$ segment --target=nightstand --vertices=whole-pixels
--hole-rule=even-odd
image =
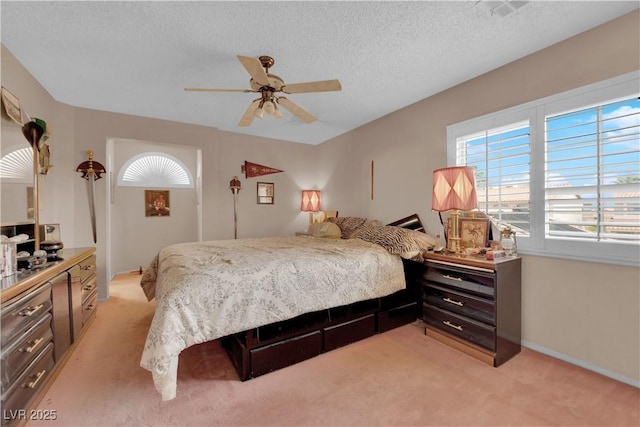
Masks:
[[[426,325],[426,335],[445,343],[493,366],[497,367],[519,353],[521,349],[521,257],[509,257],[491,261],[482,257],[425,253],[424,262],[427,268],[421,281],[422,295],[422,318]]]

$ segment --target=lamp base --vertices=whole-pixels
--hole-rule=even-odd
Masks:
[[[451,213],[450,220],[450,225],[451,229],[447,241],[447,252],[458,254],[462,253],[462,247],[461,238],[459,234],[459,210],[455,210]]]

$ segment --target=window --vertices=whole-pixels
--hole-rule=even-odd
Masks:
[[[639,146],[640,124],[640,100],[635,97],[607,104],[546,117],[545,201],[546,205],[545,214],[546,236],[596,241],[638,242],[640,238],[640,150]]]
[[[125,186],[143,186],[149,188],[193,188],[194,186],[192,177],[188,169],[177,159],[167,154],[148,152],[136,156],[128,160],[121,169],[118,175],[118,185]]]
[[[479,209],[488,214],[499,229],[507,224],[516,230],[519,251],[523,253],[633,265],[640,263],[640,119],[639,80],[637,72],[454,125],[448,127],[448,164],[472,166],[475,170]]]
[[[8,182],[19,183],[33,183],[33,149],[30,147],[26,147],[17,149],[6,154],[0,160],[0,178]]]
[[[474,168],[479,209],[490,216],[498,225],[506,223],[511,225],[519,234],[529,235],[530,223],[529,179],[530,171],[530,135],[528,122],[514,124],[501,128],[486,130],[478,134],[466,136],[457,140],[457,165],[465,165]]]

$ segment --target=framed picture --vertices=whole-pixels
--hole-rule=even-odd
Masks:
[[[20,105],[19,99],[7,90],[6,88],[2,87],[1,92],[2,103],[5,111],[8,117],[16,123],[22,126],[22,113]]]
[[[170,194],[168,190],[145,190],[145,217],[170,216]]]
[[[258,182],[257,185],[257,204],[274,204],[274,183]]]
[[[60,224],[40,224],[40,240],[47,242],[57,242],[61,241],[60,230]]]
[[[485,248],[488,244],[488,238],[489,220],[485,218],[459,218],[460,226],[460,235],[462,248]]]

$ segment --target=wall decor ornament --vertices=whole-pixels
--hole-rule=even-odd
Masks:
[[[274,204],[274,183],[258,182],[257,185],[257,204]]]
[[[8,117],[17,124],[21,126],[23,125],[22,116],[22,112],[19,99],[5,88],[1,87],[1,93],[2,105],[4,106],[4,110],[7,116]]]
[[[245,178],[260,176],[282,172],[282,170],[245,161],[244,165],[241,165],[241,172],[245,174]]]
[[[168,190],[145,190],[145,216],[149,217],[170,216],[170,195]]]
[[[83,162],[77,167],[76,171],[82,173],[82,178],[87,179],[87,188],[89,199],[89,206],[93,236],[94,243],[97,243],[96,217],[95,206],[95,191],[94,189],[96,180],[100,179],[102,174],[107,172],[102,164],[93,160],[94,152],[90,150],[87,152],[88,160]]]

